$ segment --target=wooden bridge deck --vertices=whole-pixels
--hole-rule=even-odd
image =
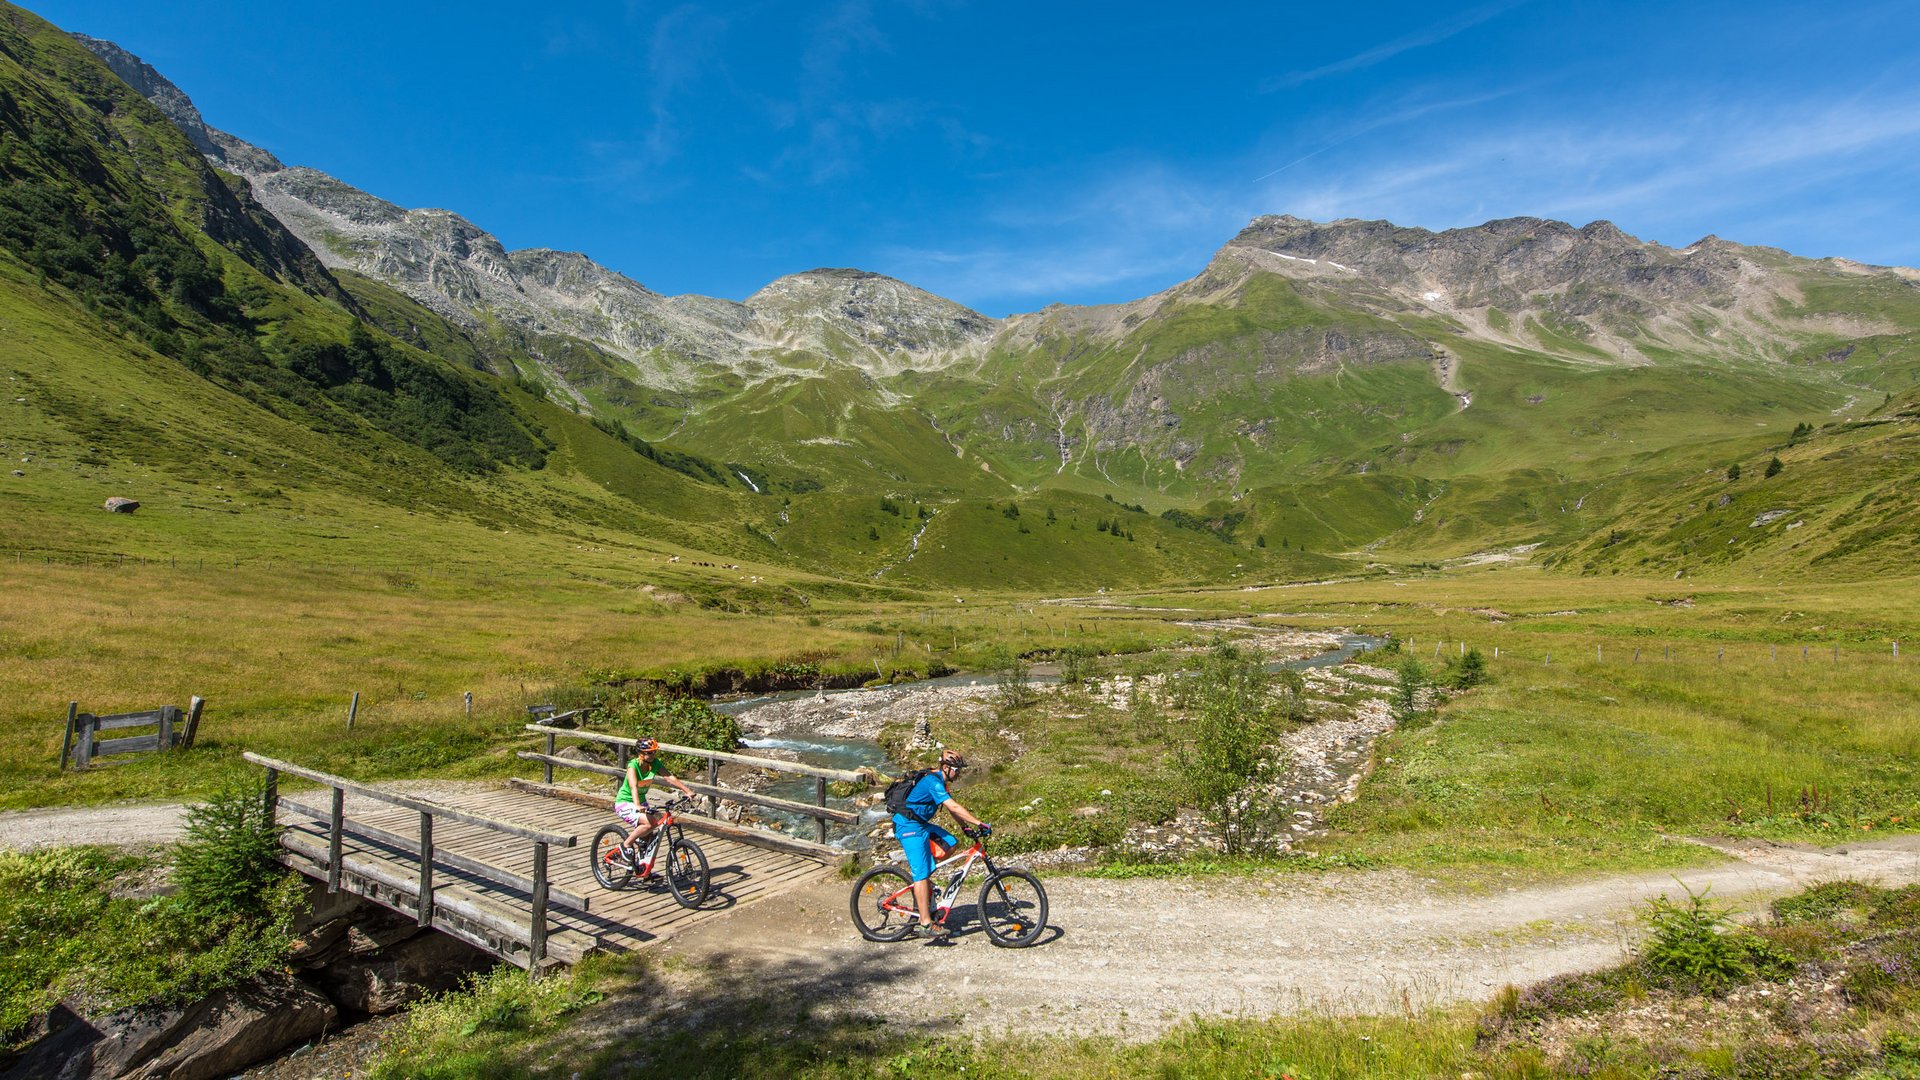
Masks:
[[[602,826],[616,821],[606,810],[503,786],[446,802],[449,806],[528,826],[578,835],[578,847],[552,849],[548,870],[552,887],[586,897],[590,911],[583,913],[554,902],[550,907],[554,958],[567,962],[594,948],[628,951],[659,941],[689,927],[719,917],[738,904],[772,897],[830,875],[834,870],[815,857],[772,850],[714,835],[687,830],[708,857],[713,893],[698,911],[681,907],[664,887],[634,884],[619,892],[606,890],[594,880],[589,863],[591,838]],[[364,887],[370,876],[353,872],[356,865],[401,882],[418,880],[418,856],[352,830],[357,823],[409,838],[419,832],[419,814],[399,806],[353,813],[347,820],[341,864]],[[533,843],[479,827],[446,821],[436,827],[433,839],[436,855],[465,856],[529,878],[533,870]],[[328,824],[282,804],[279,819],[287,828],[287,864],[311,876],[325,880]],[[434,887],[512,909],[524,925],[532,909],[528,894],[440,863],[436,858]]]

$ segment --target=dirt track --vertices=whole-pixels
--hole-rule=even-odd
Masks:
[[[1103,1032],[1144,1039],[1189,1016],[1256,1016],[1309,1011],[1380,1013],[1493,996],[1501,987],[1606,965],[1620,959],[1638,931],[1637,914],[1647,897],[1682,894],[1674,874],[1637,874],[1472,895],[1442,892],[1405,873],[1376,872],[1166,881],[1108,881],[1056,876],[1048,881],[1052,930],[1030,950],[998,950],[977,932],[961,934],[952,946],[869,944],[858,937],[846,913],[848,883],[837,881],[740,910],[734,917],[669,940],[662,953],[688,962],[672,968],[692,996],[718,979],[769,997],[806,1001],[817,1011],[881,1016],[906,1024],[925,1021],[929,1011],[990,1015],[995,1026],[1031,1032]],[[1825,851],[1748,841],[1721,846],[1737,860],[1677,874],[1688,887],[1757,910],[1767,897],[1818,881],[1850,876],[1892,884],[1920,881],[1920,837],[1903,837]],[[903,993],[919,1003],[901,1010]]]
[[[1489,997],[1501,987],[1613,963],[1635,938],[1638,912],[1650,896],[1681,896],[1680,884],[1753,910],[1773,895],[1819,881],[1849,877],[1894,884],[1920,881],[1920,835],[1823,849],[1748,841],[1714,844],[1732,859],[1678,874],[1642,873],[1476,894],[1443,891],[1404,872],[1292,873],[1160,881],[1049,877],[1050,927],[1038,946],[1002,951],[965,924],[952,946],[876,945],[860,940],[847,915],[848,883],[837,879],[757,905],[664,942],[657,955],[678,960],[663,972],[693,1009],[707,994],[751,994],[772,1003],[802,1003],[819,1012],[875,1016],[900,1024],[937,1025],[948,1015],[987,1012],[1001,1028],[1032,1032],[1103,1032],[1144,1039],[1189,1016],[1256,1016],[1313,1011],[1378,1013]],[[155,844],[177,837],[181,810],[176,803],[0,813],[0,848],[72,843]],[[422,782],[418,793],[452,795],[461,784]]]

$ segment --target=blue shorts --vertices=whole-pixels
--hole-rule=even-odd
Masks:
[[[902,847],[909,867],[911,880],[915,882],[926,880],[931,876],[935,861],[932,856],[930,842],[936,838],[951,851],[957,843],[956,836],[937,825],[896,814],[893,818],[895,838]]]

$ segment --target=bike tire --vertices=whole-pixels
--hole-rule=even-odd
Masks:
[[[709,865],[703,851],[695,842],[676,839],[669,847],[664,875],[672,895],[683,906],[696,909],[707,897],[710,885]]]
[[[614,854],[611,860],[607,857],[616,851],[625,841],[627,830],[617,825],[609,825],[602,828],[595,836],[588,853],[594,878],[603,887],[610,890],[621,890],[630,885],[634,871],[624,855]]]
[[[981,887],[976,910],[983,929],[992,943],[1000,947],[1020,948],[1032,945],[1046,929],[1048,914],[1048,899],[1039,879],[1029,871],[1017,868],[1001,869],[988,877]]]
[[[896,942],[912,933],[915,921],[913,917],[881,907],[884,901],[912,884],[907,874],[896,866],[887,865],[873,868],[857,879],[852,888],[849,903],[851,918],[864,939],[877,942]]]

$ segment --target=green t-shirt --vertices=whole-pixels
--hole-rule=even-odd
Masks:
[[[652,764],[643,764],[639,758],[630,760],[627,767],[637,779],[642,790],[640,798],[636,799],[627,777],[623,776],[616,798],[616,802],[638,802],[644,799],[644,790],[650,786],[652,781],[662,774],[657,761]]]

